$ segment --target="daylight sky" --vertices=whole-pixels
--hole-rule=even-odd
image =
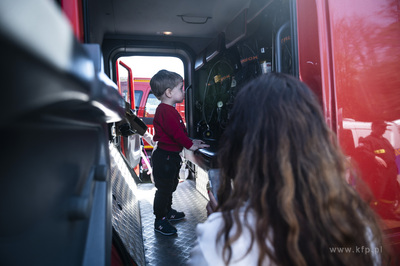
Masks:
[[[178,58],[174,57],[169,57],[147,56],[131,56],[129,57],[121,57],[121,60],[132,68],[134,78],[135,77],[150,78],[160,70],[164,69],[175,72],[179,74],[183,77],[184,75],[184,70],[182,61]]]

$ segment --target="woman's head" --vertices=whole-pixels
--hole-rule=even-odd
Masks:
[[[226,162],[219,165],[228,172],[230,177],[234,177],[236,182],[244,182],[245,186],[252,185],[256,188],[272,182],[274,186],[284,185],[294,189],[294,175],[297,175],[304,163],[318,162],[318,160],[334,160],[329,129],[325,123],[319,103],[306,85],[295,78],[284,74],[268,74],[252,81],[239,91],[231,112],[229,124],[223,135],[219,159]],[[278,175],[285,178],[277,178]]]
[[[233,221],[230,212],[237,216],[237,209],[244,205],[248,206],[255,214],[258,220],[253,236],[268,256],[283,264],[322,262],[338,263],[343,261],[334,257],[323,260],[314,254],[328,254],[328,245],[335,243],[345,245],[354,244],[353,240],[365,245],[362,231],[365,227],[360,219],[350,220],[356,209],[367,209],[355,193],[345,182],[345,159],[340,150],[335,144],[333,135],[327,126],[318,100],[307,86],[294,77],[277,73],[262,76],[252,81],[239,91],[230,115],[230,120],[222,138],[219,153],[219,165],[221,169],[221,185],[218,195],[221,210],[228,225],[219,236],[225,235]],[[274,233],[274,252],[265,246],[265,241],[271,229]],[[352,238],[356,227],[360,235],[356,239]],[[373,216],[366,210],[367,215]]]

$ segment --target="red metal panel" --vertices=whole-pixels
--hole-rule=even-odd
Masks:
[[[381,119],[388,121],[392,121],[400,118],[400,74],[400,13],[398,0],[355,0],[351,1],[341,0],[329,1],[329,9],[331,20],[332,45],[334,60],[335,85],[337,94],[337,108],[342,111],[343,118],[350,118],[360,121],[371,121]]]
[[[371,195],[362,195],[370,198],[372,207],[380,214],[389,228],[400,227],[400,211],[398,202],[400,198],[400,191],[397,177],[400,167],[398,152],[400,148],[400,136],[399,132],[400,120],[400,14],[398,0],[386,0],[382,1],[368,0],[357,0],[351,1],[341,0],[329,1],[330,24],[331,28],[335,91],[338,114],[338,124],[341,128],[338,132],[340,142],[348,156],[353,156],[360,169],[364,180],[371,191]],[[372,121],[387,121],[388,125],[380,133],[373,133],[376,137],[371,144],[367,141],[372,130]],[[380,164],[377,158],[370,160],[365,155],[360,157],[359,150],[366,144],[373,146],[368,148],[372,154],[385,160],[385,164]],[[385,147],[384,138],[392,147]],[[394,169],[390,171],[390,163]],[[396,163],[396,153],[398,158]]]
[[[82,7],[82,0],[62,0],[61,2],[61,6],[65,14],[68,18],[70,22],[74,32],[77,39],[83,43],[84,41],[84,31]]]
[[[145,108],[149,93],[150,93],[150,87],[149,83],[151,78],[149,78],[135,77],[133,82],[135,87],[135,90],[138,91],[138,90],[143,92],[143,94],[141,98],[141,100],[138,104],[139,108],[137,116],[141,118],[142,118],[146,117],[145,112]]]
[[[314,90],[321,100],[328,124],[338,135],[339,142],[355,169],[357,169],[362,179],[357,179],[349,168],[348,181],[382,218],[388,237],[396,250],[400,251],[400,185],[400,38],[400,0],[297,0],[299,65],[300,78]],[[376,125],[372,134],[372,125],[373,121],[384,121],[387,125],[379,132]]]
[[[297,0],[297,11],[299,67],[299,75],[300,79],[310,86],[320,99],[328,125],[334,130],[336,126],[334,122],[334,111],[332,95],[332,80],[331,55],[329,37],[329,20],[326,8],[325,1],[319,0]]]
[[[118,72],[118,66],[120,65],[128,71],[128,78],[127,82],[128,88],[128,93],[129,99],[125,99],[130,103],[130,108],[134,110],[135,108],[134,90],[133,75],[132,68],[121,60],[117,60],[117,71],[118,85],[120,92],[121,93],[122,93],[119,82],[120,82]]]

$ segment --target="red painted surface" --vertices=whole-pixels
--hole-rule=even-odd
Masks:
[[[135,108],[135,100],[133,90],[134,92],[134,85],[132,79],[133,73],[131,67],[127,65],[127,64],[120,60],[117,60],[117,66],[116,70],[117,74],[117,79],[119,91],[123,96],[124,94],[124,89],[126,90],[125,92],[127,96],[125,100],[130,103],[130,108],[134,110]],[[124,88],[123,87],[119,77],[119,65],[128,71],[128,77],[126,87]]]
[[[78,40],[83,43],[84,41],[84,31],[82,5],[82,0],[62,0],[61,3],[62,10],[63,10],[65,14],[68,18],[70,22],[75,35]]]
[[[124,100],[129,103],[131,109],[134,109],[135,104],[135,100],[133,96],[133,92],[132,73],[132,69],[126,64],[120,60],[117,60],[116,65],[116,70],[117,82],[118,90],[121,95],[125,95]],[[127,71],[128,73],[128,81],[126,84],[122,84],[121,80],[120,79],[120,73],[118,73],[122,70],[118,67],[121,67]],[[121,137],[120,139],[121,143],[121,151],[126,157],[128,151],[126,150],[128,141],[125,137]]]
[[[371,206],[382,219],[389,239],[400,254],[400,191],[399,187],[400,157],[400,2],[396,0],[333,0],[298,0],[297,5],[298,27],[299,71],[301,79],[308,84],[319,97],[328,123],[337,134],[339,142],[354,168],[349,168],[348,181]],[[374,156],[386,159],[386,164],[393,163],[397,166],[397,171],[388,171],[388,167],[378,163],[378,159],[370,160],[365,156],[359,156],[364,144],[364,138],[371,134],[371,123],[378,120],[385,121],[387,126],[382,135],[394,149],[375,146],[371,151]],[[355,179],[351,169],[356,170],[361,174],[361,180]]]
[[[149,83],[151,78],[134,78],[133,82],[135,91],[141,91],[142,95],[139,103],[138,104],[139,109],[138,107],[137,113],[138,117],[142,118],[147,117],[154,117],[154,114],[149,113],[145,113],[145,108],[148,97],[151,89]]]
[[[379,120],[385,121],[389,124],[384,132],[383,137],[387,139],[395,150],[375,148],[374,153],[379,156],[383,153],[396,153],[400,148],[400,59],[400,19],[399,2],[395,0],[376,1],[372,0],[361,0],[353,1],[338,0],[329,2],[331,41],[336,99],[336,108],[338,112],[339,140],[349,156],[355,156],[353,147],[357,148],[361,143],[359,138],[368,136],[371,132],[371,122]],[[390,179],[397,179],[398,169],[395,174],[387,177],[386,170],[390,166],[382,167],[377,163],[368,161],[364,158],[354,158],[364,174],[363,178],[374,194],[371,204],[382,217],[388,228],[400,227],[400,211],[398,204],[400,191],[396,188],[396,196],[382,195],[377,190],[387,191],[386,186],[396,186],[399,182],[391,183]],[[366,169],[370,169],[372,163],[375,171],[383,173],[386,176],[367,177]],[[387,165],[390,159],[385,157]],[[400,163],[396,165],[400,168]]]
[[[132,258],[129,258],[129,261],[124,261],[121,256],[120,252],[117,246],[114,245],[114,243],[112,244],[111,255],[111,266],[137,266],[137,265],[133,260]]]

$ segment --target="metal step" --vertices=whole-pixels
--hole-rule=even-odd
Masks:
[[[154,266],[173,265],[186,265],[191,250],[195,244],[196,238],[195,230],[198,223],[202,223],[207,219],[206,208],[207,201],[196,189],[194,181],[190,180],[186,180],[178,184],[177,190],[173,193],[173,208],[179,211],[183,211],[186,215],[183,220],[175,222],[171,222],[178,230],[177,235],[169,236],[165,236],[154,231],[154,221],[155,217],[153,213],[153,206],[154,194],[156,190],[153,184],[139,184],[138,189],[140,194],[138,196],[140,204],[141,220],[143,228],[143,235],[146,265]]]

